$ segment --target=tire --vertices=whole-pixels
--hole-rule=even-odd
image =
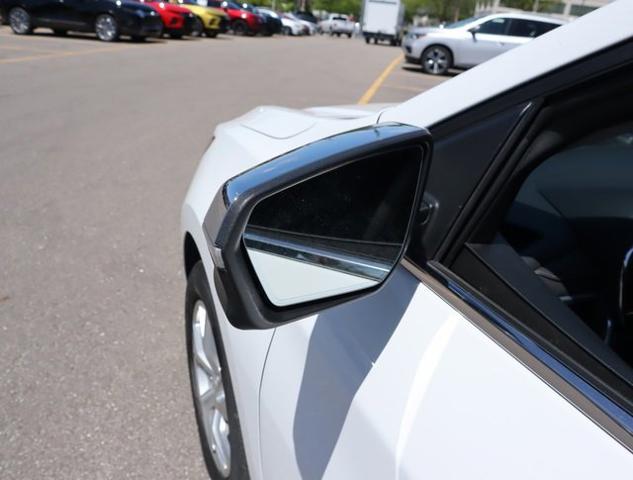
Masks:
[[[143,42],[145,41],[147,37],[145,36],[131,36],[132,41],[137,42]]]
[[[205,271],[202,262],[198,261],[191,271],[187,282],[185,306],[185,322],[188,362],[195,415],[204,459],[210,477],[214,479],[248,480],[249,476],[232,385],[224,348]],[[207,386],[207,392],[216,401],[211,401],[208,407],[204,407],[199,392],[201,383]],[[212,356],[212,360],[205,363],[205,368],[200,367],[204,362],[198,362],[194,353],[203,351],[206,359]],[[211,420],[223,426],[215,429],[211,428]],[[219,378],[219,383],[224,393],[215,393],[218,388],[218,381],[213,378]],[[228,458],[221,452],[228,446],[229,450]],[[225,398],[225,403],[219,408],[215,408],[221,403],[220,398]],[[222,427],[229,427],[225,437]],[[219,439],[213,452],[210,447]],[[225,470],[222,465],[229,466]],[[200,382],[206,377],[206,382]],[[205,328],[198,328],[204,324]]]
[[[215,30],[206,30],[205,33],[206,36],[210,38],[216,38],[218,34],[219,33]]]
[[[249,31],[248,25],[243,21],[241,20],[235,20],[232,24],[231,28],[232,28],[234,34],[240,36],[248,35]]]
[[[453,62],[452,55],[449,49],[440,45],[432,45],[426,49],[425,49],[421,56],[421,65],[424,72],[433,75],[445,75],[451,67]]]
[[[172,39],[182,39],[183,35],[184,34],[178,33],[169,33],[169,37]]]
[[[66,36],[67,34],[67,30],[57,29],[53,29],[53,31],[54,35],[59,36]]]
[[[117,41],[120,35],[118,23],[114,17],[108,14],[102,14],[97,16],[95,20],[95,32],[99,40],[106,42],[112,42]]]
[[[18,35],[22,35],[31,34],[34,30],[31,16],[24,8],[16,7],[11,9],[8,15],[8,22],[13,32]]]
[[[285,26],[283,27],[282,28],[282,34],[288,36],[292,36],[292,31],[290,27]]]
[[[189,35],[193,37],[200,37],[203,35],[204,31],[204,26],[200,18],[196,17],[193,22],[193,23],[190,34]]]
[[[370,37],[366,36],[365,37],[365,43],[368,44],[370,43]]]
[[[347,35],[350,40],[352,38],[352,34],[350,33],[347,34]]]

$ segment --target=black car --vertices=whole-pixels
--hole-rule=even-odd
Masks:
[[[163,27],[160,15],[152,7],[136,2],[123,0],[0,0],[0,6],[3,18],[7,19],[14,33],[19,34],[31,34],[35,28],[42,27],[51,28],[57,35],[65,35],[68,31],[87,32],[95,32],[98,38],[103,41],[116,41],[120,35],[129,35],[135,40],[143,40],[147,37],[152,36],[159,37],[162,33]]]
[[[275,34],[281,33],[282,29],[282,23],[281,19],[277,13],[267,8],[253,7],[249,5],[249,7],[257,14],[264,18],[265,22],[262,29],[262,34],[268,36]],[[242,6],[249,4],[242,3]]]

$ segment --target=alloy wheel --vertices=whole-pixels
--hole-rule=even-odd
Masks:
[[[112,16],[108,15],[100,15],[97,19],[95,25],[95,30],[98,38],[103,41],[112,41],[116,38],[117,34],[117,27],[116,20]]]
[[[449,67],[449,59],[447,54],[445,50],[438,47],[434,47],[425,52],[423,61],[425,69],[428,73],[439,74],[445,73]]]
[[[198,300],[194,306],[192,324],[192,345],[193,377],[197,404],[208,446],[215,465],[224,478],[229,477],[231,465],[231,449],[229,439],[229,427],[225,391],[222,379],[222,371],[217,348],[207,309],[202,301]]]
[[[25,34],[30,32],[31,28],[31,21],[30,16],[27,11],[20,7],[18,7],[11,10],[9,14],[9,23],[13,31],[17,34]]]

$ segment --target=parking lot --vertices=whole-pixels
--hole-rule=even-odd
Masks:
[[[0,479],[40,479],[205,478],[191,406],[183,337],[183,277],[179,228],[180,206],[200,156],[209,141],[215,125],[265,103],[303,108],[318,105],[402,101],[442,81],[403,64],[399,49],[340,38],[237,37],[102,44],[90,36],[53,37],[48,31],[18,38],[5,26],[0,27],[0,338]]]

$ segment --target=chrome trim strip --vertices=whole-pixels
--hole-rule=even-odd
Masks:
[[[459,311],[473,324],[505,350],[523,364],[552,388],[571,403],[596,424],[626,448],[633,453],[633,417],[618,405],[510,323],[501,315],[470,292],[436,269],[423,270],[406,258],[401,263],[408,271],[448,303]]]
[[[248,248],[289,258],[298,261],[323,267],[380,282],[387,276],[391,269],[391,265],[373,261],[362,257],[355,257],[338,252],[328,251],[324,249],[305,245],[285,239],[275,238],[247,230],[243,234],[244,245]]]

